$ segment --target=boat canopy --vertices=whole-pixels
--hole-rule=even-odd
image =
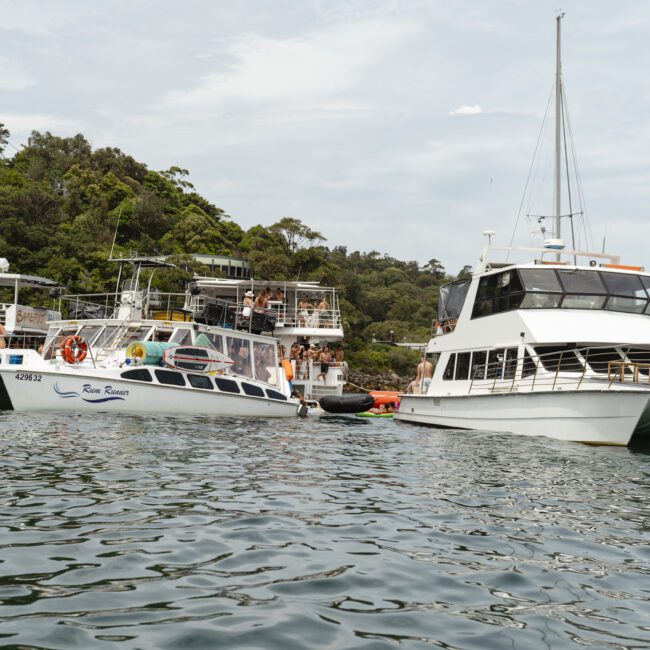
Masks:
[[[440,322],[458,318],[462,309],[471,281],[467,279],[455,281],[440,288],[439,294],[438,313],[438,319]]]

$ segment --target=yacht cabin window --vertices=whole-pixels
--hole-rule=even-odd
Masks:
[[[602,309],[621,312],[650,314],[650,277],[631,274],[582,269],[565,269],[532,268],[528,269],[512,269],[484,276],[480,279],[472,313],[472,319],[518,309]]]
[[[185,386],[185,381],[183,376],[181,373],[174,371],[162,369],[155,369],[154,372],[157,379],[159,383],[168,385],[177,386]]]
[[[455,379],[458,380],[467,380],[469,376],[470,364],[471,353],[469,352],[458,353],[456,358]]]
[[[481,350],[470,352],[453,353],[449,357],[443,376],[443,380],[462,380],[505,379],[515,379],[518,362],[518,347],[512,347],[507,349]]]
[[[506,351],[505,360],[504,371],[503,375],[504,379],[514,379],[516,374],[517,366],[518,361],[517,356],[518,351],[517,348],[508,348]]]
[[[615,348],[597,348],[592,350],[587,350],[585,353],[586,362],[593,371],[603,374],[608,374],[610,362],[615,362],[622,361],[622,357],[619,351]]]
[[[453,380],[454,376],[454,371],[456,355],[452,353],[449,357],[448,361],[443,374],[443,380]]]
[[[481,350],[483,351],[474,351],[472,354],[472,358],[470,376],[472,380],[481,380],[485,378],[487,355],[487,351]]]
[[[584,369],[584,364],[575,349],[576,343],[567,343],[569,344],[550,346],[538,346],[534,348],[544,369],[549,372],[582,372]]]
[[[189,382],[191,386],[195,388],[212,390],[213,386],[212,382],[209,376],[203,375],[188,374],[187,377]]]

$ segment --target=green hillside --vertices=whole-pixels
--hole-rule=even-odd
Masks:
[[[377,252],[349,252],[345,246],[328,246],[323,236],[295,218],[285,217],[270,226],[257,225],[245,231],[229,215],[196,192],[185,169],[174,167],[164,171],[155,171],[116,148],[93,149],[83,135],[65,138],[34,131],[25,147],[10,157],[6,145],[9,134],[0,122],[0,256],[8,258],[14,271],[44,275],[65,284],[71,292],[102,292],[114,289],[117,269],[108,259],[117,229],[114,256],[136,252],[142,255],[176,255],[182,263],[179,268],[156,277],[160,289],[179,291],[200,266],[182,255],[197,253],[220,254],[247,259],[256,278],[316,280],[339,289],[346,332],[348,359],[373,372],[389,368],[406,373],[415,363],[414,353],[372,341],[427,341],[436,312],[439,286],[452,279],[435,258],[421,268],[415,261],[401,261]]]

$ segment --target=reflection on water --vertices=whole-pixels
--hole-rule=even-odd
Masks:
[[[217,647],[314,648],[442,647],[447,648],[646,648],[650,646],[648,591],[650,500],[650,455],[647,450],[587,447],[545,439],[438,430],[380,420],[337,418],[314,420],[173,419],[105,416],[22,415],[2,413],[0,423],[0,645],[36,648],[213,648]]]

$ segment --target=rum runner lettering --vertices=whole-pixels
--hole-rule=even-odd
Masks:
[[[106,385],[103,389],[103,394],[110,396],[129,396],[129,390],[118,389],[114,388],[110,385]],[[98,395],[102,395],[102,389],[98,387],[94,387],[90,384],[84,384],[82,388],[82,393],[87,394]]]

